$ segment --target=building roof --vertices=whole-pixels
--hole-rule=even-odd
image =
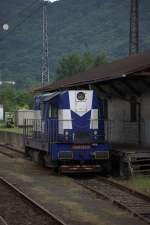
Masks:
[[[79,86],[83,86],[88,84],[101,83],[108,81],[113,80],[124,77],[128,77],[132,75],[137,72],[150,68],[150,52],[145,52],[135,55],[133,55],[123,59],[117,60],[107,64],[102,64],[93,69],[83,72],[77,74],[57,81],[49,85],[45,86],[41,88],[36,88],[35,91],[48,92],[50,92],[65,89],[73,88]]]

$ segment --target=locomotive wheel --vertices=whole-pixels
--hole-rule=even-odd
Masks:
[[[35,162],[38,166],[43,167],[41,168],[45,167],[45,161],[43,152],[41,152],[31,149],[27,149],[25,153],[27,157],[29,157],[31,161]]]
[[[107,162],[103,164],[102,167],[102,175],[105,176],[109,176],[111,173],[111,167],[110,162]]]
[[[44,168],[45,167],[45,163],[44,154],[41,152],[40,151],[37,158],[37,162],[40,167]]]
[[[30,148],[26,147],[25,148],[25,157],[30,157]]]

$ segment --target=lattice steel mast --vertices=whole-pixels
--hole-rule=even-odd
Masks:
[[[130,10],[130,38],[129,43],[130,41],[129,46],[129,55],[136,54],[139,52],[139,0],[129,0],[131,1]]]
[[[48,49],[48,29],[47,12],[47,7],[48,1],[43,0],[43,47],[42,64],[42,86],[46,85],[47,83],[48,85],[49,79],[49,70]]]

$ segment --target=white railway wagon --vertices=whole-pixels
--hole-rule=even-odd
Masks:
[[[32,119],[31,120],[36,118],[37,119],[41,119],[41,112],[40,110],[34,111],[36,110],[28,110],[22,109],[24,110],[18,110],[16,113],[16,126],[19,127],[23,127],[24,123],[24,119],[28,119],[28,120]]]

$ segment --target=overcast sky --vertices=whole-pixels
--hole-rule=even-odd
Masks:
[[[58,0],[48,0],[51,2],[60,1]]]

